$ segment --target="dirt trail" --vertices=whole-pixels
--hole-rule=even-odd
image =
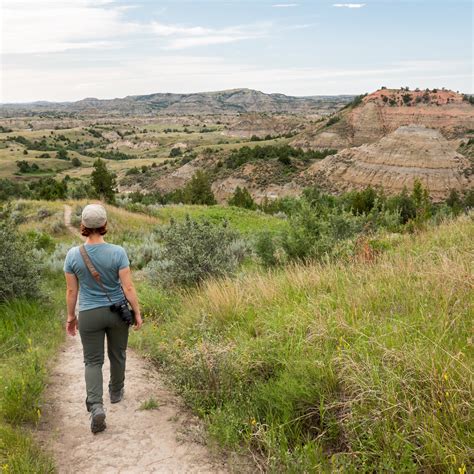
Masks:
[[[64,223],[66,227],[72,234],[81,239],[84,239],[76,228],[72,226],[71,222],[72,210],[73,212],[72,207],[68,205],[64,205]]]
[[[89,415],[84,407],[85,389],[82,350],[79,336],[69,337],[59,356],[46,390],[41,423],[38,432],[41,443],[53,452],[59,473],[227,473],[225,465],[214,461],[204,445],[198,442],[204,437],[199,422],[179,407],[179,401],[164,386],[156,370],[149,364],[129,350],[127,354],[126,389],[124,400],[117,404],[109,404],[106,391],[109,373],[107,359],[104,365],[104,401],[107,417],[107,430],[95,435],[90,432]],[[148,410],[139,410],[139,405],[153,397],[158,403],[158,409]]]
[[[95,435],[91,433],[89,415],[85,408],[85,393],[84,370],[80,336],[68,338],[55,362],[44,397],[41,422],[36,433],[40,444],[53,453],[59,473],[225,473],[229,470],[224,462],[212,456],[203,443],[204,434],[200,421],[183,408],[178,398],[167,390],[154,366],[128,349],[125,390],[125,397],[120,403],[111,405],[108,399],[107,386],[109,375],[109,364],[106,356],[104,366],[104,402],[107,418],[107,430]],[[141,404],[152,398],[158,402],[158,409],[140,410]],[[70,213],[65,205],[65,222]]]

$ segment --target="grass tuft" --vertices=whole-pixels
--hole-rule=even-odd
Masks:
[[[157,409],[159,408],[159,404],[154,397],[152,397],[147,400],[143,402],[142,403],[139,408],[139,410],[152,410]]]

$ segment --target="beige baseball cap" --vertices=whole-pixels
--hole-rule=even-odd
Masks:
[[[82,222],[85,227],[92,229],[99,228],[105,225],[107,221],[107,217],[105,208],[99,204],[92,204],[85,206],[82,212]]]

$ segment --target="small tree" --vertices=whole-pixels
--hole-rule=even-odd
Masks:
[[[213,205],[217,203],[211,188],[211,181],[208,174],[200,170],[198,170],[184,188],[184,198],[186,203],[192,204]]]
[[[257,255],[260,259],[263,266],[269,268],[277,265],[278,261],[275,254],[276,252],[276,247],[271,235],[269,232],[264,232],[258,236],[255,245],[255,250]]]
[[[455,215],[459,215],[463,208],[463,203],[461,198],[459,194],[456,189],[451,189],[450,193],[446,201],[446,203],[452,210]]]
[[[75,167],[80,167],[82,164],[80,160],[76,157],[74,157],[71,162],[71,164]]]
[[[62,148],[57,152],[57,159],[64,160],[68,161],[70,159],[68,155],[67,150],[66,150]]]
[[[412,194],[412,199],[415,205],[416,211],[416,219],[419,221],[424,221],[430,217],[432,212],[432,208],[431,203],[429,196],[428,189],[424,188],[420,180],[416,179],[414,183]]]
[[[115,187],[116,183],[115,179],[115,175],[109,172],[106,165],[104,161],[99,158],[95,161],[93,165],[94,169],[91,174],[91,184],[95,191],[99,197],[107,202],[113,203],[115,200]]]
[[[233,196],[228,200],[228,204],[232,206],[241,207],[247,209],[255,209],[256,207],[255,202],[246,187],[243,188],[237,187],[234,192]]]

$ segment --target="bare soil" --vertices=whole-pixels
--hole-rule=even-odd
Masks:
[[[82,350],[79,335],[69,338],[59,355],[46,390],[41,422],[37,434],[41,444],[53,453],[59,473],[228,473],[225,463],[210,453],[204,443],[205,435],[199,421],[180,405],[179,400],[164,385],[154,367],[129,349],[127,355],[126,385],[124,398],[120,403],[110,404],[106,391],[109,374],[108,361],[104,364],[104,400],[107,428],[104,432],[93,435],[90,430],[90,419],[85,407],[85,388]],[[141,405],[152,398],[158,402],[158,408],[147,410],[140,409]]]

